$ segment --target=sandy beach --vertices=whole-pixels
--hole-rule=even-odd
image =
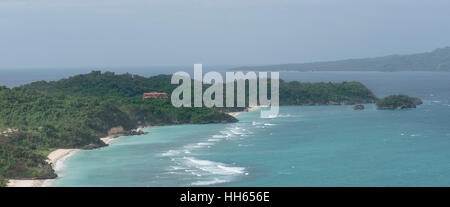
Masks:
[[[59,164],[63,161],[68,157],[79,151],[81,149],[59,149],[52,151],[48,156],[47,162],[52,165],[52,166],[56,171],[58,163]],[[8,182],[7,186],[10,187],[40,187],[44,185],[44,184],[47,180],[46,179],[36,180],[20,180],[10,179]]]
[[[53,151],[47,156],[47,162],[52,165],[52,167],[56,172],[57,173],[62,167],[64,163],[63,162],[69,157],[77,152],[81,150],[82,149],[57,149]],[[46,185],[44,184],[55,179],[43,179],[27,180],[9,179],[8,182],[7,187],[42,187]],[[106,137],[100,138],[105,144],[110,144],[114,139],[118,137],[117,135],[111,135]],[[143,128],[144,127],[140,127],[136,130],[142,130]]]
[[[110,144],[112,140],[113,140],[117,137],[113,136],[109,136],[105,137],[99,139],[101,140],[106,144]]]
[[[57,172],[62,168],[64,160],[72,155],[81,150],[82,149],[56,149],[50,153],[47,157],[47,162],[52,165],[52,168]],[[7,187],[43,187],[48,182],[55,179],[45,179],[25,180],[13,179],[9,179],[8,182]],[[255,106],[253,107],[249,107],[246,111],[236,112],[231,112],[226,113],[233,116],[237,116],[242,113],[256,110],[266,106]],[[111,135],[106,137],[100,138],[105,144],[109,144],[119,136],[116,135]],[[144,127],[140,127],[136,130],[142,130]]]

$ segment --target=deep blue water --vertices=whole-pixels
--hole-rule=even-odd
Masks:
[[[146,129],[150,134],[138,136],[123,137],[114,141],[109,147],[87,151],[82,151],[68,158],[63,169],[59,172],[62,177],[48,185],[55,186],[450,186],[450,73],[383,73],[315,72],[313,73],[280,73],[286,79],[308,81],[362,81],[380,97],[392,94],[403,93],[423,98],[424,104],[415,109],[395,111],[386,110],[382,111],[376,110],[374,105],[368,104],[365,111],[354,111],[351,106],[298,106],[280,107],[280,117],[269,119],[259,118],[259,110],[239,115],[239,122],[231,124],[189,125],[153,127]]]

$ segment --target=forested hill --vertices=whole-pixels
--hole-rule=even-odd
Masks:
[[[142,100],[141,93],[154,91],[171,93],[177,85],[170,84],[171,75],[161,75],[148,78],[129,74],[116,74],[109,72],[94,71],[90,73],[50,82],[40,81],[11,89],[0,86],[0,186],[5,185],[5,179],[53,178],[56,176],[50,165],[45,162],[47,154],[52,150],[58,148],[83,148],[88,149],[105,146],[98,138],[110,134],[112,128],[120,128],[125,133],[139,126],[178,124],[184,124],[189,123],[196,124],[236,122],[237,119],[216,109],[201,107],[187,107],[175,108],[168,99],[161,100],[157,99]],[[280,80],[280,105],[319,105],[372,103],[377,100],[376,96],[362,84],[357,82],[329,83],[314,83],[286,82]]]
[[[111,96],[130,97],[139,96],[146,92],[150,92],[154,91],[170,93],[177,86],[170,84],[171,79],[171,75],[160,75],[147,78],[142,76],[129,74],[130,73],[122,74],[116,74],[113,72],[92,71],[91,73],[78,75],[68,78],[49,82],[43,81],[39,81],[24,85],[22,88],[49,94],[65,94],[81,96]]]
[[[54,82],[37,82],[21,87],[11,89],[4,87],[0,87],[0,186],[4,186],[7,179],[37,179],[52,178],[56,176],[50,165],[45,162],[47,154],[53,149],[60,148],[83,148],[88,149],[100,147],[105,145],[99,138],[110,134],[112,128],[120,129],[121,133],[126,133],[139,126],[178,124],[199,124],[236,122],[237,119],[227,114],[208,108],[176,108],[167,100],[152,99],[143,101],[141,95],[142,91],[170,91],[171,86],[169,76],[158,76],[149,78],[127,75],[117,75],[110,73],[93,72],[88,74],[73,77]]]
[[[407,71],[430,71],[437,72],[441,71],[450,72],[450,47],[442,48],[436,49],[430,52],[406,55],[393,55],[381,57],[356,59],[352,59],[333,61],[308,63],[290,64],[269,65],[263,66],[251,66],[235,68],[234,70],[241,71],[300,71],[304,72],[315,71],[380,71],[384,72]]]
[[[279,93],[280,97],[280,105],[345,105],[358,104],[375,103],[378,99],[376,95],[360,82],[324,83],[325,82],[311,83],[305,83],[296,81],[288,82],[280,80]]]
[[[59,95],[107,97],[118,97],[123,98],[140,96],[145,92],[150,92],[154,91],[170,93],[178,86],[170,84],[171,75],[160,75],[147,78],[142,76],[127,74],[116,74],[112,72],[106,72],[94,71],[90,73],[79,75],[57,81],[45,82],[47,81],[40,81],[22,86],[19,88],[35,91],[46,94]],[[306,83],[294,81],[288,83],[280,79],[280,105],[318,105],[341,104],[354,104],[373,103],[378,99],[369,89],[362,84],[358,82],[326,83]],[[207,84],[204,88],[208,87]]]

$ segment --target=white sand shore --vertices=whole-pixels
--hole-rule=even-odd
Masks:
[[[57,149],[52,151],[48,156],[47,162],[52,165],[52,166],[55,171],[59,171],[65,160],[66,159],[80,150],[81,149]],[[10,187],[43,187],[45,183],[46,183],[55,179],[26,180],[10,179],[9,178],[7,186]],[[237,116],[243,113],[253,111],[265,107],[260,105],[261,106],[256,106],[247,108],[247,110],[238,112],[228,112],[227,114],[233,116]],[[105,144],[111,144],[109,143],[119,136],[111,135],[106,137],[100,138]],[[143,127],[139,127],[137,131],[143,130]]]
[[[259,105],[258,106],[248,107],[246,111],[232,112],[230,112],[226,113],[232,116],[236,116],[235,117],[245,112],[248,112],[253,111],[264,107],[268,107],[267,106]]]
[[[52,151],[48,156],[47,162],[52,165],[52,167],[56,170],[58,164],[62,164],[61,162],[65,160],[68,157],[79,151],[81,149],[59,149]],[[8,182],[7,186],[10,187],[39,187],[43,186],[46,181],[52,179],[30,180],[20,180],[10,179]]]
[[[17,180],[9,179],[8,182],[7,187],[40,187],[44,185],[45,180]]]
[[[79,149],[57,149],[53,151],[48,155],[48,157],[47,162],[52,165],[52,167],[56,172],[57,173],[62,167],[64,163],[63,162],[69,157],[79,151],[81,150]],[[51,181],[55,179],[26,180],[10,179],[9,178],[7,186],[10,187],[43,187],[46,183]],[[110,144],[112,140],[113,140],[119,136],[116,135],[111,135],[106,137],[100,138],[105,144]],[[139,126],[138,131],[143,130],[144,127],[140,127]]]
[[[101,140],[106,144],[110,144],[112,140],[113,140],[117,137],[113,136],[109,136],[105,137],[99,139]]]

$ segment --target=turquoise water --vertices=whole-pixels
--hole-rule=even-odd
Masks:
[[[425,103],[417,108],[398,111],[378,111],[373,104],[366,105],[366,111],[354,111],[351,106],[292,106],[280,108],[280,114],[277,118],[263,119],[259,117],[259,110],[238,115],[239,122],[230,124],[188,125],[153,127],[146,129],[147,135],[123,137],[114,141],[109,147],[93,150],[79,152],[66,160],[64,168],[58,172],[61,177],[49,185],[52,186],[450,186],[450,73],[409,73],[405,75],[378,73],[372,76],[357,74],[337,75],[333,73],[316,74],[304,77],[300,72],[298,79],[316,80],[331,79],[335,81],[349,78],[363,82],[379,96],[402,93],[421,97]]]

